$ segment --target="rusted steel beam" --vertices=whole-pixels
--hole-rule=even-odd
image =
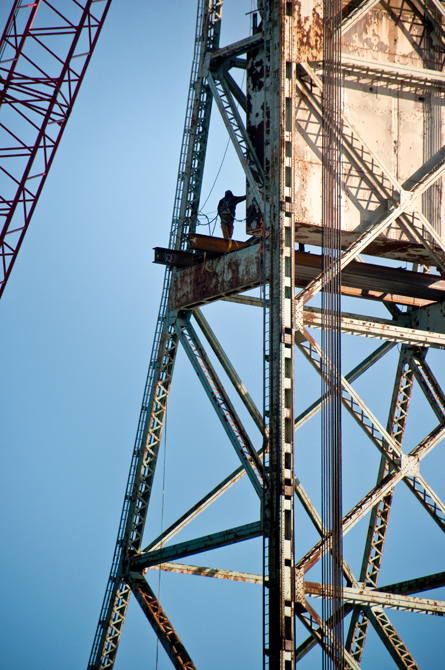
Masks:
[[[263,584],[263,576],[259,574],[240,572],[215,568],[200,566],[189,565],[180,563],[168,562],[153,566],[151,566],[147,569],[157,570],[214,578],[236,581],[255,584]]]
[[[214,50],[211,56],[211,62],[219,61],[238,56],[248,51],[257,47],[263,40],[263,34],[260,32],[225,47]]]
[[[344,597],[345,603],[364,606],[371,605],[379,605],[385,608],[422,613],[441,616],[445,616],[445,602],[441,601],[398,594],[393,594],[378,590],[360,587],[344,587]],[[323,597],[323,585],[320,583],[305,581],[304,584],[305,593],[310,596]],[[329,588],[325,591],[330,598]]]
[[[262,268],[263,256],[258,251],[259,247],[247,247],[236,252],[225,255],[213,261],[178,271],[172,282],[171,295],[171,304],[173,309],[182,309],[187,306],[194,307],[219,299],[227,295],[235,294],[259,286],[263,281]]]
[[[296,612],[297,616],[314,638],[326,652],[329,652],[329,647],[326,643],[326,639],[331,637],[331,629],[329,625],[322,620],[322,619],[306,600],[304,600],[303,604],[296,608]],[[344,652],[344,669],[360,670],[360,666],[345,649]]]
[[[393,496],[392,489],[371,512],[360,574],[360,581],[367,587],[375,588],[378,582]],[[414,380],[412,370],[409,363],[411,348],[404,346],[400,353],[386,429],[402,446]],[[369,623],[365,610],[355,608],[351,618],[347,637],[346,646],[356,659],[360,662],[366,640]],[[377,483],[383,479],[390,471],[390,464],[382,454],[379,470]]]
[[[139,573],[131,573],[129,580],[132,591],[138,601],[141,608],[154,630],[176,670],[197,670],[193,662],[165,612],[161,606],[155,595],[143,576]]]
[[[433,331],[422,330],[398,325],[398,321],[367,316],[361,316],[356,314],[342,313],[341,318],[341,325],[343,333],[391,341],[401,343],[408,345],[417,345],[445,349],[445,333],[437,333]],[[307,327],[318,329],[322,329],[322,314],[320,308],[311,308],[305,307],[303,314],[303,323]],[[441,324],[443,329],[445,324]]]
[[[387,593],[402,594],[407,594],[418,593],[426,590],[430,590],[445,586],[445,572],[441,572],[413,579],[382,586],[377,589]]]
[[[202,260],[192,253],[180,250],[158,247],[154,247],[155,256],[153,262],[171,267],[175,267],[180,268],[193,266],[202,261]]]
[[[193,233],[188,235],[188,245],[190,249],[210,252],[225,253],[233,252],[260,242],[258,238],[246,241],[239,241],[232,239],[228,239],[212,236]]]
[[[367,255],[385,258],[403,262],[410,262],[428,265],[432,262],[431,257],[423,245],[417,242],[406,239],[391,239],[383,233],[376,237],[368,246],[365,252]],[[309,223],[297,220],[295,225],[296,231],[295,238],[298,243],[321,247],[321,241],[322,231],[321,227],[313,223]],[[342,249],[346,249],[357,240],[361,233],[354,231],[342,231],[341,236],[341,241]]]
[[[373,626],[389,653],[400,670],[420,670],[417,664],[384,611],[382,607],[377,606],[375,607],[368,607],[366,611],[367,615]]]
[[[260,521],[255,522],[204,536],[149,552],[143,552],[129,559],[130,571],[138,572],[150,566],[155,565],[169,561],[173,559],[181,558],[203,552],[261,536],[263,534]]]
[[[423,274],[402,269],[360,262],[352,261],[344,270],[342,276],[343,289],[359,289],[368,293],[365,297],[383,299],[392,297],[393,301],[404,303],[404,297],[408,296],[419,299],[422,304],[427,301],[440,301],[445,299],[445,280],[439,275]],[[189,238],[189,249],[211,252],[227,253],[259,243],[259,239],[255,238],[244,242],[203,235],[191,234]],[[311,254],[302,252],[295,252],[296,275],[295,282],[297,286],[304,287],[311,281],[316,278],[321,271],[322,255]],[[392,244],[396,242],[389,239],[388,243]],[[425,258],[425,262],[430,262],[430,258]],[[321,228],[320,230],[320,244],[321,242]]]
[[[232,296],[227,296],[222,298],[222,300],[235,303],[264,308],[264,299],[260,298],[249,295],[234,295]],[[266,305],[269,305],[268,301],[266,301]]]
[[[397,63],[386,63],[355,56],[342,54],[342,69],[346,72],[360,73],[360,77],[369,75],[374,81],[377,76],[380,80],[384,79],[399,83],[402,82],[406,86],[430,88],[433,87],[441,89],[445,88],[445,77],[444,73],[430,68],[422,69],[411,67]]]
[[[392,307],[397,304],[405,305],[411,307],[417,308],[432,304],[431,301],[427,300],[383,292],[342,286],[341,291],[342,295],[381,302],[391,311]]]
[[[172,308],[181,309],[197,306],[259,286],[263,280],[263,257],[260,245],[252,245],[190,268],[185,268],[177,273],[172,283]],[[445,299],[445,280],[437,275],[429,275],[371,264],[352,262],[344,270],[342,292],[365,298],[385,300],[413,306],[421,306],[431,301],[441,301]],[[295,284],[302,287],[307,285],[319,276],[321,268],[321,256],[295,251]],[[209,238],[215,240],[211,245],[227,245],[227,241],[219,238]]]
[[[440,301],[445,299],[445,280],[440,275],[423,274],[406,270],[367,263],[352,261],[342,270],[342,286],[361,289],[375,293],[390,294],[417,298],[425,300]],[[304,287],[321,273],[322,255],[309,254],[295,251],[296,273],[296,285]]]

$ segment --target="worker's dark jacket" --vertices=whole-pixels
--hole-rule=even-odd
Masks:
[[[246,196],[236,196],[232,195],[232,196],[222,198],[218,204],[218,213],[220,217],[222,222],[232,226],[235,217],[235,213],[236,205],[246,200]]]

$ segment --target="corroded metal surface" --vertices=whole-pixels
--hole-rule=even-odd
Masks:
[[[264,80],[264,70],[265,66],[264,45],[262,41],[255,49],[248,52],[246,60],[246,129],[260,164],[264,168],[264,105],[265,101]],[[259,231],[263,222],[263,215],[254,193],[247,180],[246,185],[246,233],[250,235]],[[256,27],[256,31],[260,32],[261,27]]]
[[[226,239],[214,236],[195,234],[190,234],[188,238],[188,243],[189,249],[206,251],[208,252],[229,253],[251,245],[252,241],[240,241],[232,239]]]
[[[206,261],[195,267],[179,271],[173,279],[171,293],[171,301],[172,310],[201,305],[212,300],[260,285],[262,281],[262,273],[261,269],[263,258],[258,247],[252,246],[210,261]]]
[[[191,268],[185,268],[177,273],[172,283],[172,309],[178,309],[193,307],[258,286],[262,283],[262,268],[263,258],[260,245],[253,245],[211,260],[207,260]],[[368,263],[351,262],[344,271],[342,281],[342,293],[364,298],[385,300],[419,307],[431,302],[445,300],[445,281],[438,275],[422,274],[395,268],[383,267]],[[321,273],[321,256],[295,251],[295,285],[301,287],[306,286]],[[436,307],[437,320],[441,318],[443,310]],[[418,327],[433,331],[432,326],[426,327],[423,322]]]
[[[416,263],[430,265],[431,259],[425,248],[420,244],[402,237],[401,239],[388,238],[385,234],[381,234],[367,248],[366,253],[370,255],[399,261]],[[321,227],[312,222],[307,222],[300,220],[296,220],[296,239],[299,243],[321,247]],[[342,230],[342,248],[346,250],[358,237],[360,232]]]

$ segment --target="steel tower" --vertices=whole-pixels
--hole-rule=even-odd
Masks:
[[[113,667],[132,592],[176,668],[196,668],[145,576],[149,568],[257,583],[264,593],[264,668],[289,670],[315,646],[329,647],[332,621],[324,621],[310,597],[330,596],[325,584],[307,579],[305,573],[318,564],[329,538],[316,507],[300,481],[301,464],[295,457],[297,432],[321,410],[322,397],[305,409],[295,407],[296,390],[306,383],[302,363],[306,360],[321,375],[323,352],[313,329],[321,329],[323,314],[315,302],[323,286],[321,204],[322,127],[324,119],[323,4],[261,0],[252,17],[252,34],[235,44],[220,46],[222,0],[199,0],[194,55],[169,246],[156,249],[155,261],[166,265],[160,310],[113,561],[89,663],[90,670]],[[445,505],[421,473],[420,461],[440,442],[445,432],[445,396],[426,359],[430,348],[444,349],[445,246],[440,224],[443,210],[442,182],[445,165],[442,126],[444,27],[445,10],[437,0],[367,0],[344,4],[341,66],[343,97],[341,123],[331,129],[341,144],[342,231],[341,294],[358,300],[367,314],[341,313],[342,334],[384,341],[341,379],[342,406],[382,457],[374,485],[343,517],[343,536],[366,516],[368,526],[360,571],[356,574],[344,557],[343,615],[348,626],[344,649],[345,667],[359,669],[370,623],[398,668],[418,668],[406,640],[401,639],[386,609],[444,616],[445,603],[418,595],[445,584],[443,571],[379,587],[378,582],[395,485],[402,481],[435,524],[434,531],[445,530]],[[177,351],[182,346],[240,460],[240,467],[206,495],[157,538],[143,539]],[[212,103],[216,103],[247,179],[246,228],[253,239],[246,244],[196,233]],[[224,299],[264,310],[264,404],[258,409],[201,311],[202,305]],[[172,541],[175,535],[247,473],[262,510],[257,521],[182,542]],[[247,574],[174,562],[192,555],[258,537],[263,537],[264,575]],[[380,421],[352,384],[397,345],[399,350],[391,401],[385,419]],[[437,424],[409,450],[401,450],[413,387],[422,391]],[[296,504],[301,505],[321,538],[306,554],[294,519]],[[259,430],[260,438],[248,436],[235,406],[241,401]],[[235,390],[231,398],[209,354],[210,349]],[[385,318],[371,315],[375,303],[389,310]],[[308,639],[296,638],[296,621],[307,629]],[[238,82],[234,69],[245,71],[245,90]],[[357,477],[362,469],[361,456],[356,455]],[[400,270],[400,262],[414,265]]]

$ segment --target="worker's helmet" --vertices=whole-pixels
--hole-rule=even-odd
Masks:
[[[225,195],[225,197],[232,197],[233,195],[232,191],[230,190],[226,190]]]

